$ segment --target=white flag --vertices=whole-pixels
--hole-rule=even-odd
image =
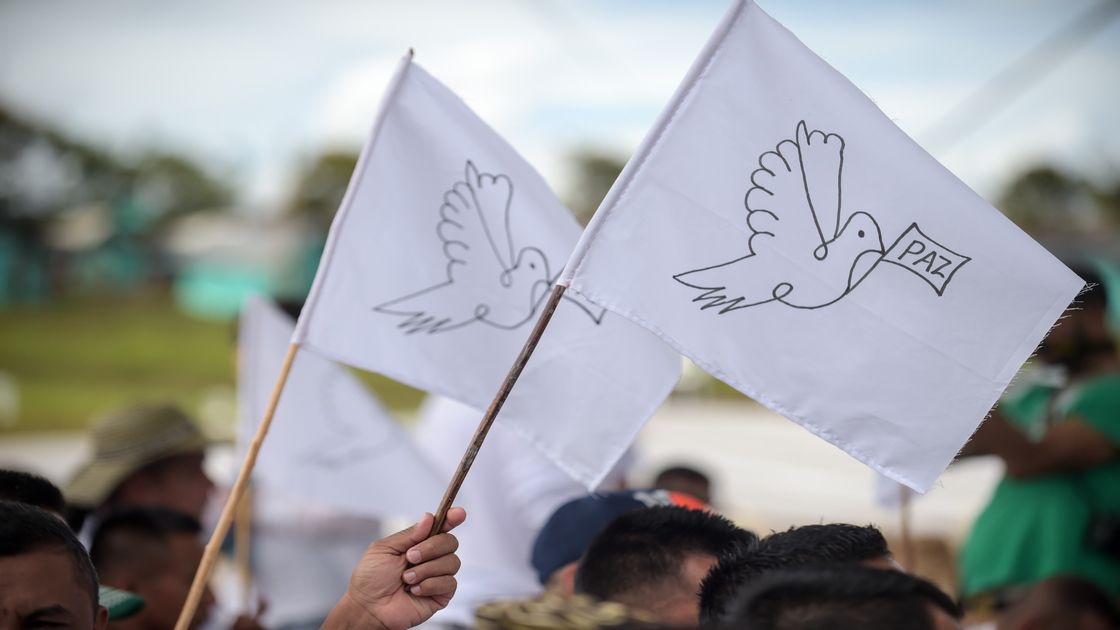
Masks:
[[[414,517],[433,507],[442,495],[444,480],[440,479],[403,429],[388,414],[360,381],[341,367],[312,353],[299,352],[296,356],[273,419],[268,438],[262,447],[254,472],[254,481],[283,491],[314,505],[357,515]],[[247,300],[240,319],[238,371],[240,412],[242,417],[240,440],[243,449],[262,418],[281,367],[294,327],[292,319],[269,302],[254,297]]]
[[[580,227],[531,166],[440,83],[406,58],[388,89],[378,117],[333,224],[323,258],[293,341],[335,359],[382,373],[408,384],[486,409],[538,318],[543,302],[579,237]],[[565,298],[498,418],[576,479],[593,488],[632,441],[639,428],[669,393],[679,374],[679,357],[647,331],[586,302]]]
[[[561,280],[573,291],[652,330],[708,372],[844,450],[879,471],[921,492],[928,489],[998,398],[1004,388],[1084,283],[915,144],[854,86],[750,1],[735,3],[588,227]]]

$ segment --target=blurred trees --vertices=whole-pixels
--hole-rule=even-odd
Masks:
[[[352,173],[358,161],[358,154],[344,151],[331,151],[322,154],[305,166],[297,177],[297,183],[289,203],[289,212],[295,215],[308,217],[325,234],[329,227],[345,193]]]
[[[1092,237],[1103,231],[1116,230],[1120,225],[1120,182],[1114,184],[1111,190],[1101,190],[1085,179],[1069,175],[1049,166],[1040,166],[1024,172],[1010,183],[998,201],[998,206],[1022,228],[1038,236],[1061,236],[1080,235]]]
[[[1102,259],[1120,263],[1120,177],[1104,186],[1044,164],[1025,171],[1008,184],[996,204],[1008,217],[1038,240],[1054,254],[1068,264],[1078,266]]]
[[[234,198],[231,188],[186,158],[168,153],[150,153],[130,162],[71,139],[53,129],[32,123],[0,107],[0,303],[11,300],[37,300],[77,284],[98,283],[107,278],[111,285],[130,286],[161,274],[158,249],[154,241],[159,229],[168,221],[196,210],[227,206]]]
[[[153,222],[164,223],[169,220],[196,211],[228,207],[233,200],[233,193],[228,184],[218,181],[205,172],[196,164],[181,156],[164,153],[152,153],[143,157],[131,171],[132,176],[131,189],[136,205],[143,208]]]
[[[564,197],[567,204],[581,224],[586,224],[589,220],[625,165],[626,159],[588,150],[584,150],[574,154],[570,159],[574,172],[573,182],[570,189]]]

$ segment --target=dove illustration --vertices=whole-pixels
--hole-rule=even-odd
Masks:
[[[465,167],[464,179],[457,182],[444,194],[436,229],[446,260],[447,281],[376,306],[373,310],[381,313],[407,317],[398,326],[407,333],[451,331],[478,321],[503,329],[515,329],[531,319],[549,291],[554,279],[547,258],[541,249],[534,247],[516,248],[510,229],[510,214],[514,188],[511,180],[507,175],[481,172],[469,159]],[[598,324],[605,310],[572,300]]]
[[[786,139],[778,143],[775,150],[761,153],[758,167],[750,176],[752,186],[745,195],[746,221],[752,233],[748,241],[749,254],[722,263],[673,275],[678,282],[701,292],[692,302],[704,302],[700,309],[719,308],[719,314],[776,301],[800,309],[815,309],[834,303],[852,291],[882,258],[885,252],[879,227],[872,215],[862,211],[844,214],[841,187],[844,141],[839,135],[808,129],[803,120],[796,126],[796,140]]]

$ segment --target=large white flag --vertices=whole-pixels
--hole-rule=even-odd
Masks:
[[[357,515],[379,516],[390,515],[412,517],[432,508],[442,495],[444,483],[402,429],[358,379],[343,368],[310,352],[297,353],[273,419],[267,442],[263,445],[253,473],[255,481],[317,506]],[[274,305],[254,296],[247,300],[240,319],[238,365],[239,404],[242,420],[239,438],[243,449],[255,432],[269,400],[293,332],[294,322]]]
[[[664,112],[599,209],[560,279],[575,292],[650,329],[712,374],[896,480],[923,492],[934,482],[1084,283],[910,140],[869,99],[752,2],[738,0],[729,11]]]
[[[546,296],[579,237],[580,227],[529,164],[440,83],[406,57],[386,93],[381,110],[333,224],[323,258],[293,341],[335,359],[382,373],[412,385],[486,409],[530,332]],[[564,299],[498,419],[525,438],[575,478],[592,487],[604,476],[671,389],[679,374],[679,357],[646,330],[587,302]]]

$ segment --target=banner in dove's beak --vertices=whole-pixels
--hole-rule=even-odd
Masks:
[[[311,352],[297,354],[273,420],[267,443],[263,447],[253,473],[255,481],[310,505],[356,515],[410,517],[430,508],[442,494],[444,482],[426,462],[408,434],[390,416],[369,390],[344,368]],[[245,452],[268,403],[294,328],[294,321],[271,302],[253,296],[243,306],[238,333],[238,394],[241,419],[237,446]]]
[[[899,482],[924,492],[941,473],[1084,283],[909,139],[866,96],[754,4],[744,0],[733,5],[586,230],[560,281],[573,292],[647,327],[707,371]]]
[[[487,408],[538,318],[546,297],[578,239],[581,228],[532,167],[444,86],[406,57],[391,84],[332,227],[317,275],[293,341],[315,352],[481,408]],[[678,380],[680,357],[648,331],[581,299],[564,299],[498,418],[578,480],[592,487],[607,473]]]

